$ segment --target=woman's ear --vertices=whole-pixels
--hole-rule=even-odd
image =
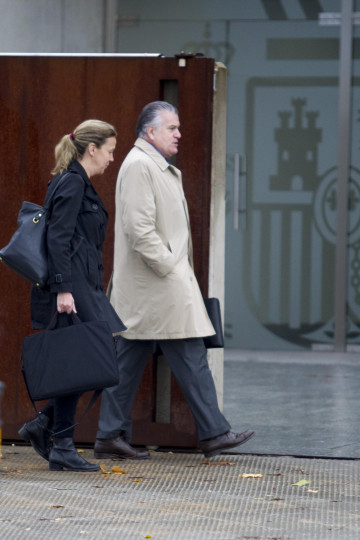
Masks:
[[[95,143],[89,143],[88,147],[87,148],[88,151],[91,157],[94,155],[95,150],[96,146]]]

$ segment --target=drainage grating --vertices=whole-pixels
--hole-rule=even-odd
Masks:
[[[92,539],[132,539],[151,538],[155,540],[330,540],[357,540],[360,536],[360,481],[359,462],[355,460],[332,460],[244,455],[221,455],[207,462],[202,455],[152,452],[151,461],[103,461],[105,473],[49,472],[45,461],[36,455],[31,448],[19,446],[3,446],[3,458],[0,462],[0,538],[5,539]],[[93,462],[92,451],[86,450],[83,456]],[[111,472],[114,465],[126,472]]]

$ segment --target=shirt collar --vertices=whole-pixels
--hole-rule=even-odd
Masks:
[[[180,173],[180,171],[166,159],[158,149],[153,145],[142,138],[138,138],[135,142],[135,146],[145,152],[148,156],[152,158],[154,162],[158,165],[161,170],[164,171],[169,167],[173,168],[176,172]]]

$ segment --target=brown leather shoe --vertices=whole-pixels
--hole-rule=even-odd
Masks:
[[[229,431],[224,434],[208,440],[200,441],[199,445],[205,456],[206,457],[211,457],[216,455],[227,449],[229,449],[240,445],[246,442],[255,435],[255,431],[248,430],[240,434]]]
[[[120,436],[113,439],[96,439],[94,447],[94,457],[98,459],[108,459],[112,458],[125,459],[146,459],[150,458],[150,452],[146,449],[140,449],[138,450],[134,448]]]

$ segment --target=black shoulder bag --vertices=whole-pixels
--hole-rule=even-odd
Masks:
[[[18,228],[7,245],[0,250],[0,261],[2,262],[21,276],[32,283],[40,287],[44,287],[48,280],[48,268],[46,238],[46,231],[49,218],[49,209],[51,200],[60,185],[68,174],[65,174],[58,182],[45,205],[41,206],[31,202],[24,201],[18,215]]]

